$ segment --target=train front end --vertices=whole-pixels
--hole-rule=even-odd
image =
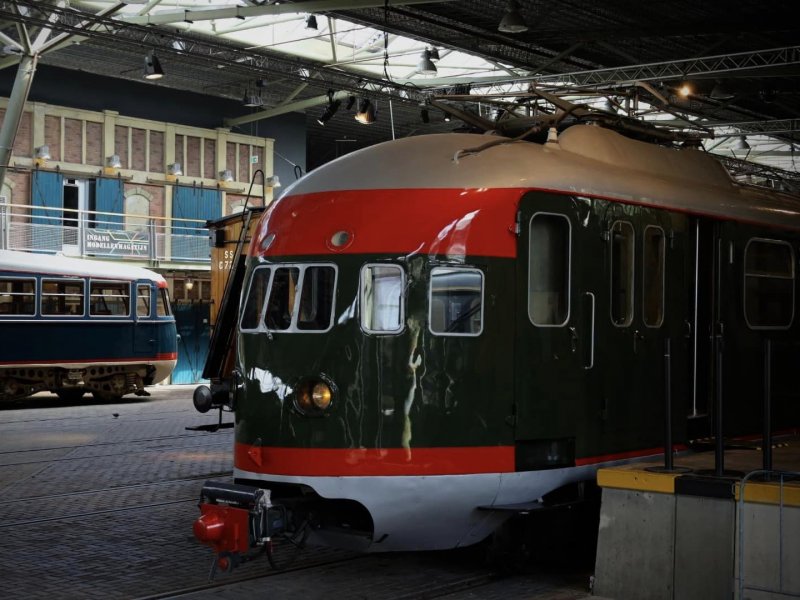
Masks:
[[[231,511],[236,509],[242,532],[248,522],[270,522],[292,531],[307,530],[317,543],[370,551],[444,549],[476,543],[492,532],[504,517],[478,508],[494,502],[502,474],[514,471],[512,412],[513,297],[505,288],[513,281],[515,245],[514,221],[518,190],[457,187],[455,179],[412,188],[397,174],[388,187],[379,172],[348,176],[361,160],[376,152],[371,161],[413,173],[413,166],[399,163],[421,160],[414,143],[400,141],[345,157],[302,179],[266,212],[251,243],[238,324],[234,492],[215,492],[211,483],[202,505],[206,522],[225,523],[233,531]],[[221,554],[236,546],[220,533],[216,545],[204,523],[194,529]],[[269,502],[256,509],[255,490],[269,490]],[[256,537],[250,527],[249,543],[257,545],[269,536]],[[248,545],[244,535],[237,541],[240,555]],[[237,503],[240,492],[250,499]]]

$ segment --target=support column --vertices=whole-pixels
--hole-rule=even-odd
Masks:
[[[32,83],[38,61],[38,54],[21,56],[14,84],[0,132],[0,189],[2,189],[10,159],[13,151],[13,145],[21,120]]]

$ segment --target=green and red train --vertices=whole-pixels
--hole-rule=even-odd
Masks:
[[[713,395],[721,389],[725,400],[725,431],[729,436],[757,432],[760,425],[763,345],[766,338],[775,342],[774,421],[784,427],[798,426],[799,404],[786,367],[800,359],[796,268],[800,234],[800,198],[735,182],[717,161],[701,150],[665,148],[634,140],[598,126],[574,125],[544,144],[465,134],[428,135],[392,141],[341,157],[300,179],[264,213],[250,245],[237,334],[237,376],[230,402],[235,412],[235,483],[206,485],[195,534],[215,547],[225,568],[276,532],[308,527],[316,541],[371,551],[447,549],[486,539],[512,512],[497,509],[532,502],[575,482],[591,479],[599,467],[663,454],[667,339],[670,345],[675,445],[711,432]],[[721,377],[715,369],[714,348],[720,348],[725,359]]]

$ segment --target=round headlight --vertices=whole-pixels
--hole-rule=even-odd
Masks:
[[[311,399],[313,403],[318,409],[323,410],[327,409],[330,406],[332,398],[332,392],[329,386],[323,382],[315,384],[311,393]]]
[[[302,384],[297,390],[296,403],[298,408],[303,412],[308,412],[312,410],[314,406],[312,399],[312,390],[311,386],[307,384]]]

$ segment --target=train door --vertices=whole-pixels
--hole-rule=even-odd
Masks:
[[[585,434],[589,424],[588,382],[594,366],[596,350],[594,344],[595,292],[584,285],[581,276],[585,251],[582,245],[587,239],[597,239],[585,233],[591,205],[588,200],[530,192],[520,200],[518,216],[519,225],[516,297],[515,429],[517,470],[524,470],[572,466],[576,453],[584,454]]]

